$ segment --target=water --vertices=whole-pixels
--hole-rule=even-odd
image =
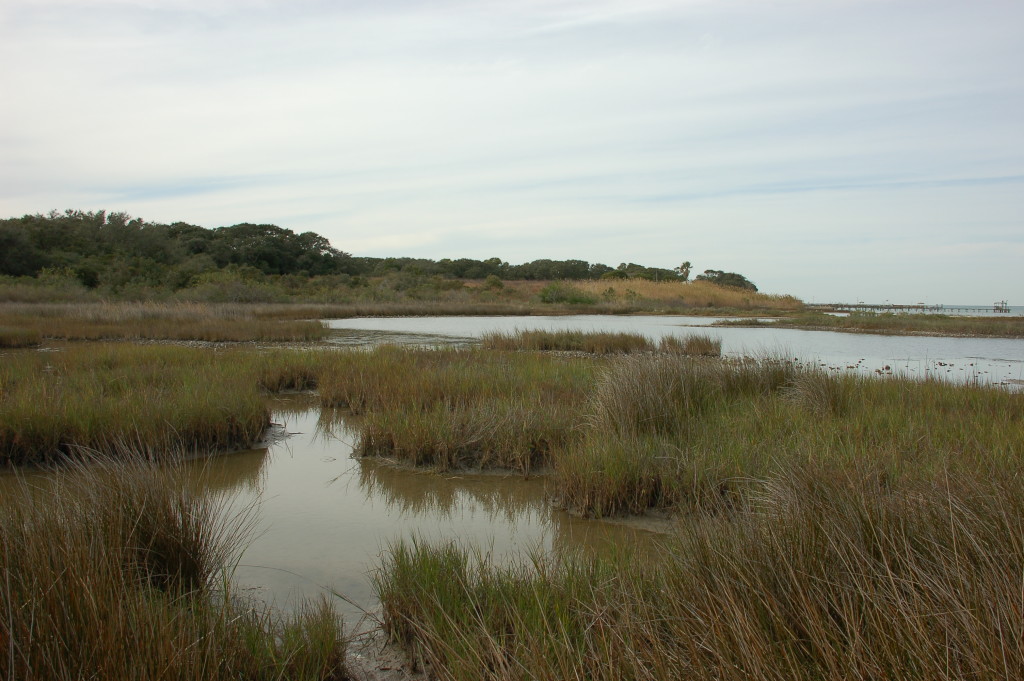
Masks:
[[[776,328],[710,327],[719,318],[666,316],[591,316],[453,317],[367,318],[327,320],[336,335],[328,342],[348,345],[388,343],[419,345],[473,345],[486,332],[543,329],[641,333],[655,340],[667,335],[708,334],[722,340],[724,354],[728,356],[759,356],[767,354],[792,358],[833,371],[853,371],[866,374],[893,373],[979,383],[1015,386],[1024,380],[1024,339],[917,336],[892,336]]]
[[[457,541],[490,553],[500,562],[536,549],[547,553],[577,550],[600,552],[622,547],[642,548],[658,540],[660,535],[632,526],[580,519],[551,507],[543,479],[518,476],[443,474],[394,467],[379,460],[352,457],[353,432],[328,413],[325,418],[309,396],[297,395],[273,400],[279,434],[289,434],[266,448],[231,454],[192,464],[196,487],[211,494],[227,494],[237,509],[253,506],[253,535],[236,569],[233,581],[242,591],[289,611],[301,598],[336,593],[344,597],[336,601],[348,624],[354,625],[377,608],[371,578],[389,542],[416,537],[434,541]]]
[[[394,467],[377,460],[352,457],[353,433],[333,412],[322,413],[308,394],[274,398],[275,436],[267,447],[191,463],[192,482],[200,491],[228,499],[236,509],[252,508],[253,535],[234,572],[233,582],[245,592],[287,610],[304,598],[324,593],[343,596],[336,601],[350,626],[373,626],[363,614],[377,610],[371,577],[389,543],[417,536],[432,541],[455,541],[490,552],[500,561],[533,550],[554,553],[579,550],[600,553],[625,547],[643,551],[656,550],[662,536],[641,526],[579,519],[551,507],[544,479],[485,475],[438,474]],[[705,328],[714,318],[650,316],[576,316],[572,317],[435,317],[331,320],[334,334],[328,343],[347,346],[389,342],[415,345],[474,344],[486,331],[525,329],[573,329],[639,332],[653,338],[704,332],[721,339],[726,355],[773,354],[799,358],[835,371],[886,372],[941,376],[956,380],[1004,383],[1024,379],[1024,340],[867,335],[771,328]]]

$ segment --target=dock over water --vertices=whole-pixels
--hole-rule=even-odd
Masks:
[[[855,303],[829,303],[806,305],[808,309],[825,312],[847,312],[864,311],[902,313],[970,314],[986,313],[1007,314],[1011,311],[1006,300],[994,302],[992,306],[972,307],[936,305],[927,305],[923,303],[911,304],[870,304],[861,302]]]

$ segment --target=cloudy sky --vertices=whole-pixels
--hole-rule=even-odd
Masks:
[[[767,292],[792,293],[810,301],[854,300],[906,302],[1024,304],[1024,4],[1018,0],[472,0],[5,0],[0,6],[0,218],[67,208],[122,211],[154,222],[184,221],[209,227],[256,221],[326,235],[336,247],[358,255],[499,258],[516,263],[543,257],[671,267],[689,259],[697,272],[710,268],[741,272]]]

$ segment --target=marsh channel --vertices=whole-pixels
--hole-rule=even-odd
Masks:
[[[233,573],[235,584],[253,596],[288,611],[304,598],[324,594],[334,597],[350,628],[370,628],[377,607],[371,577],[389,543],[416,538],[428,541],[458,541],[500,561],[534,552],[548,555],[563,552],[656,551],[668,520],[603,521],[582,519],[553,508],[543,475],[529,478],[496,474],[442,474],[399,467],[375,459],[352,456],[356,435],[345,415],[321,409],[312,395],[294,394],[272,397],[273,424],[263,447],[191,463],[188,475],[197,488],[251,514],[251,535]],[[536,329],[639,332],[656,340],[666,335],[706,334],[722,340],[723,354],[787,357],[831,371],[853,371],[866,374],[893,373],[1020,387],[1024,374],[1024,340],[870,335],[768,328],[709,327],[714,317],[606,316],[534,317],[426,317],[329,320],[328,346],[364,347],[387,343],[427,347],[476,344],[485,332]]]
[[[309,398],[296,394],[274,400],[276,437],[267,448],[221,457],[204,465],[196,480],[210,489],[231,493],[239,504],[256,503],[255,533],[235,573],[236,581],[282,607],[327,589],[346,598],[339,606],[353,624],[376,607],[370,578],[387,543],[412,537],[464,543],[501,560],[532,552],[656,550],[664,526],[657,522],[584,520],[551,507],[544,479],[492,474],[438,474],[396,467],[374,459],[351,456],[355,435],[336,414],[322,413]],[[423,317],[328,320],[332,332],[328,344],[361,348],[385,343],[432,347],[476,344],[485,332],[525,329],[570,329],[642,333],[656,340],[666,335],[708,334],[723,341],[723,355],[771,355],[795,358],[830,371],[887,372],[1017,386],[1024,375],[1024,340],[905,336],[889,336],[765,328],[708,327],[717,318],[648,316],[533,316],[529,317]]]

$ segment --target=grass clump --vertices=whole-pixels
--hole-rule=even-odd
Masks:
[[[931,481],[948,472],[992,466],[1009,471],[1020,465],[1024,449],[1024,395],[994,388],[892,377],[881,379],[849,375],[832,375],[774,360],[744,361],[713,361],[682,357],[616,358],[598,381],[587,410],[589,415],[578,437],[554,457],[556,484],[563,506],[582,514],[599,516],[642,513],[648,510],[728,509],[781,467],[817,463],[871,462],[897,479],[903,475]]]
[[[663,352],[689,356],[717,357],[721,356],[722,341],[705,334],[692,334],[681,338],[677,336],[664,336],[659,343],[659,349]]]
[[[652,351],[655,347],[648,338],[641,334],[629,333],[595,332],[574,331],[520,330],[512,333],[492,332],[482,335],[482,348],[506,351],[519,350],[584,352],[595,354],[626,354],[636,352]]]
[[[21,304],[9,303],[0,308],[0,327],[8,327],[46,338],[66,340],[193,340],[211,342],[302,342],[320,340],[329,332],[321,322],[295,319],[282,321],[258,317],[252,306],[187,303],[127,303]]]
[[[653,679],[712,678],[728,680],[890,678],[895,679],[1016,678],[1024,673],[1024,651],[1015,643],[1024,628],[1019,579],[1024,563],[1024,485],[1018,476],[987,477],[986,472],[951,475],[940,482],[894,481],[873,467],[817,466],[790,469],[767,480],[759,493],[727,515],[692,517],[667,544],[659,560],[637,561],[626,555],[595,561],[591,558],[533,559],[502,568],[454,545],[403,544],[391,547],[377,580],[388,635],[427,661],[441,679]]]
[[[345,650],[340,621],[328,603],[310,604],[296,616],[283,619],[262,606],[236,600],[225,573],[245,536],[245,518],[229,518],[213,497],[193,494],[174,473],[135,462],[116,465],[94,461],[88,466],[65,469],[39,487],[26,482],[8,484],[0,508],[0,560],[5,583],[0,593],[0,673],[6,678],[33,679],[313,679],[325,681],[345,679]]]
[[[112,345],[74,346],[59,352],[10,355],[0,359],[0,463],[8,465],[61,461],[77,456],[84,448],[117,455],[132,451],[160,458],[197,452],[244,448],[258,440],[269,421],[269,412],[256,383],[238,363],[245,355],[219,354],[199,349],[169,346]]]
[[[358,450],[365,455],[384,455],[414,464],[448,468],[500,467],[525,472],[549,464],[552,452],[570,439],[579,416],[573,406],[580,402],[593,381],[595,361],[585,358],[489,351],[479,349],[426,351],[383,347],[370,352],[347,354],[322,375],[318,389],[324,405],[345,407],[361,415]]]
[[[15,328],[0,326],[0,348],[20,348],[37,346],[41,343],[42,337],[38,331],[33,329],[19,328]]]

